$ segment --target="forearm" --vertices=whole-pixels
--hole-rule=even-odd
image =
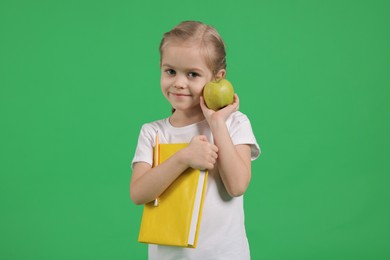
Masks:
[[[173,155],[168,159],[156,167],[152,168],[148,163],[137,163],[134,167],[130,187],[130,194],[131,198],[135,204],[143,204],[151,201],[158,197],[161,193],[165,191],[174,180],[189,167],[197,169],[213,169],[217,156],[217,147],[214,145],[209,143],[205,136],[200,135],[193,137],[190,143],[187,147],[180,150]]]
[[[250,148],[243,146],[239,148],[233,144],[228,130],[224,121],[212,122],[210,126],[214,137],[214,142],[219,149],[217,162],[219,173],[226,189],[229,194],[234,197],[244,194],[249,184],[251,176],[250,153]]]
[[[181,154],[179,152],[161,164],[154,168],[150,168],[144,172],[141,165],[139,171],[144,173],[133,172],[133,176],[134,180],[131,181],[130,190],[130,194],[132,201],[136,204],[144,204],[154,200],[155,199],[168,188],[171,183],[183,172],[188,168],[188,165],[183,162],[181,158]]]

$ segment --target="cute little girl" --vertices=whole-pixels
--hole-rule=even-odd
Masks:
[[[156,245],[149,245],[149,259],[207,259],[239,260],[251,259],[244,223],[243,195],[247,190],[251,177],[251,161],[260,156],[260,149],[257,143],[248,117],[239,111],[239,97],[235,94],[233,103],[217,111],[208,109],[202,96],[203,88],[207,82],[219,78],[226,78],[226,59],[225,44],[217,31],[212,27],[196,21],[184,21],[165,34],[160,45],[161,91],[172,107],[173,113],[167,118],[144,124],[141,129],[135,154],[132,163],[132,176],[130,186],[130,195],[133,202],[139,206],[154,200],[184,171],[189,167],[208,170],[209,172],[197,247],[196,249]],[[164,162],[152,168],[154,143],[158,132],[160,143],[190,143],[187,147],[181,150]]]

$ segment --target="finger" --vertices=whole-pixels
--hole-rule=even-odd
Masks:
[[[231,104],[233,109],[236,110],[238,110],[239,104],[239,98],[237,94],[235,92],[234,96],[233,103]]]
[[[214,164],[210,163],[209,163],[207,168],[208,170],[212,170],[214,168]]]
[[[203,135],[199,135],[198,138],[198,140],[206,142],[208,142],[208,141],[207,137]]]
[[[200,98],[200,106],[202,111],[206,111],[206,109],[208,109],[206,105],[203,97],[201,95]]]
[[[218,154],[216,152],[212,152],[211,155],[212,158],[216,160],[218,158]]]
[[[210,157],[211,158],[216,159],[218,156],[217,152],[213,150],[210,150],[208,153],[208,154]]]
[[[200,96],[200,105],[202,105],[200,106],[205,105],[204,99],[203,96]]]
[[[238,110],[239,104],[239,100],[237,95],[235,93],[234,97],[233,102],[225,107],[220,110],[223,110],[227,112],[225,113],[230,113],[230,114]]]
[[[216,162],[216,159],[212,158],[211,162],[214,166]]]
[[[231,104],[226,107],[228,112],[229,110],[231,114],[232,113],[238,111],[239,105],[238,103],[233,103]]]
[[[206,162],[214,164],[216,162],[216,158],[214,158],[214,154],[208,154],[210,155],[206,158],[205,159]]]
[[[217,154],[218,150],[218,147],[216,145],[212,144],[210,144],[212,151],[216,152]]]
[[[234,96],[233,103],[239,103],[239,98],[237,94],[235,92]]]

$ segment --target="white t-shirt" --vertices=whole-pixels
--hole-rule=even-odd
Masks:
[[[235,197],[231,197],[227,192],[216,169],[209,171],[207,186],[198,240],[197,248],[186,248],[167,246],[149,245],[149,260],[156,260],[189,259],[216,260],[220,259],[227,260],[250,260],[250,252],[244,224],[244,217],[243,196]],[[160,143],[189,143],[194,136],[199,135],[205,135],[211,143],[213,139],[208,123],[205,120],[198,123],[182,127],[173,127],[170,123],[168,118],[142,125],[135,154],[132,163],[141,162],[152,164],[156,132],[158,131],[159,139]],[[226,122],[231,137],[234,145],[243,144],[249,144],[251,147],[251,159],[254,160],[260,155],[260,149],[257,143],[249,120],[246,115],[238,111],[230,116]]]

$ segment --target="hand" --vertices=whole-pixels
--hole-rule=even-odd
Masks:
[[[200,105],[203,113],[209,125],[215,121],[221,121],[226,122],[227,118],[233,113],[239,110],[239,99],[237,94],[234,94],[234,96],[233,103],[217,111],[212,110],[207,107],[202,96],[200,98]]]
[[[202,170],[206,169],[210,170],[214,168],[218,155],[217,156],[218,148],[213,144],[209,143],[206,136],[200,135],[192,138],[192,139],[188,147],[184,148],[182,152],[186,152],[186,158],[188,158],[188,162],[189,166],[193,168]]]

